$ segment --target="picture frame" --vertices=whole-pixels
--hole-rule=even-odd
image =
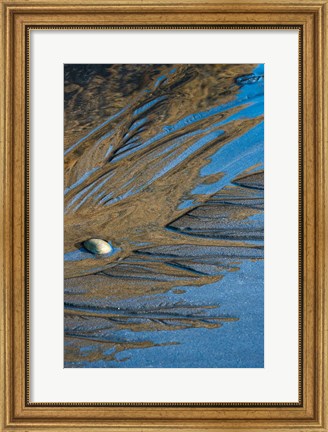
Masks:
[[[1,262],[3,271],[1,297],[1,430],[6,431],[26,431],[43,430],[66,431],[80,430],[129,431],[199,430],[228,431],[235,430],[300,431],[328,431],[327,374],[327,261],[326,221],[328,216],[326,203],[327,183],[326,148],[327,144],[327,0],[293,2],[289,0],[266,2],[254,1],[233,3],[219,0],[209,0],[205,2],[179,0],[173,3],[169,1],[125,1],[118,3],[112,0],[80,1],[73,0],[63,3],[53,0],[7,1],[1,3],[3,53],[0,70],[5,78],[1,83],[1,145],[2,201],[1,218],[3,222]],[[33,29],[98,29],[102,28],[143,29],[208,29],[212,28],[239,29],[265,29],[290,28],[299,30],[299,149],[300,155],[299,218],[300,222],[299,271],[299,401],[295,403],[146,403],[94,403],[90,402],[42,403],[30,402],[29,327],[30,314],[29,305],[29,186],[30,182],[29,161],[29,122],[30,110],[29,87],[29,32]]]

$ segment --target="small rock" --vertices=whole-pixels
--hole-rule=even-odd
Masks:
[[[237,84],[242,86],[245,85],[253,84],[264,80],[264,75],[261,75],[249,74],[247,75],[240,76],[235,79],[235,81]]]
[[[86,249],[91,253],[101,255],[110,253],[113,249],[111,245],[107,242],[101,239],[96,239],[92,239],[86,240],[83,244]]]

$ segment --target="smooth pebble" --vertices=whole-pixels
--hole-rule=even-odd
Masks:
[[[101,255],[110,253],[113,249],[109,243],[101,239],[97,239],[93,238],[92,239],[86,240],[83,245],[90,253]]]

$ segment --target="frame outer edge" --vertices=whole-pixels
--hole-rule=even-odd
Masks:
[[[316,405],[316,422],[311,427],[309,423],[299,421],[299,430],[314,431],[327,432],[327,417],[328,413],[327,374],[328,370],[327,343],[328,325],[327,312],[327,274],[328,254],[327,227],[328,213],[326,201],[328,189],[327,174],[327,128],[328,116],[327,107],[328,85],[327,53],[328,39],[328,17],[327,12],[328,4],[325,0],[320,2],[320,6],[316,13],[316,52],[315,56],[317,81],[315,86],[316,102],[316,159],[316,224],[316,250],[317,254],[316,265],[317,284],[315,309],[317,314],[316,330],[317,354],[322,354],[316,359],[317,367],[314,378]],[[1,47],[6,54],[1,58],[0,71],[6,80],[0,80],[1,107],[0,126],[0,139],[1,175],[3,181],[0,185],[0,195],[4,198],[0,213],[0,217],[3,221],[0,238],[3,247],[0,253],[2,272],[0,305],[2,310],[0,336],[1,343],[0,350],[0,364],[1,368],[0,385],[1,394],[0,407],[0,430],[19,429],[24,426],[19,426],[7,415],[14,413],[12,399],[14,391],[9,385],[14,382],[8,372],[13,371],[8,348],[12,347],[11,335],[8,331],[12,325],[12,310],[9,316],[7,311],[11,302],[9,290],[11,283],[11,253],[5,254],[6,249],[11,251],[12,237],[12,197],[11,184],[13,172],[12,167],[12,149],[8,147],[13,137],[12,122],[12,113],[7,109],[13,106],[12,96],[13,88],[13,82],[10,73],[12,69],[13,55],[13,41],[9,39],[9,28],[4,24],[7,17],[12,30],[12,12],[5,13],[6,5],[0,1],[2,29],[1,34]],[[50,423],[46,428],[55,431],[73,430],[73,425],[61,427]],[[168,430],[168,426],[147,426],[148,431],[155,431]],[[37,423],[29,423],[28,429],[24,428],[25,432],[37,429]],[[283,426],[278,429],[282,431],[295,430],[296,426]],[[119,427],[120,432],[137,430],[123,425]],[[220,430],[213,426],[205,425],[204,430]],[[181,430],[196,430],[193,427],[182,426]],[[266,430],[278,430],[271,423]],[[89,432],[104,427],[88,427]],[[20,5],[25,5],[24,1],[17,0]],[[81,430],[88,429],[81,426]],[[254,429],[250,426],[249,431]],[[49,4],[44,2],[45,6]]]
[[[5,224],[3,223],[0,230],[0,264],[1,268],[0,272],[1,276],[0,291],[0,375],[0,428],[3,429],[5,420],[5,381],[6,377],[5,362],[5,337],[6,333],[5,320],[5,260],[4,254],[5,246]],[[0,211],[0,220],[5,221],[5,201],[4,197],[5,191],[5,126],[5,93],[4,78],[0,82],[0,165],[0,200],[2,203]],[[5,25],[4,6],[1,2],[0,7],[1,26],[0,39],[1,52],[4,54],[0,57],[0,76],[5,77]]]
[[[319,111],[321,110],[321,134],[322,132],[321,143],[322,153],[321,158],[322,192],[320,205],[322,209],[319,225],[322,226],[322,273],[321,288],[322,294],[321,298],[322,304],[321,313],[322,325],[321,329],[322,335],[321,339],[322,347],[322,354],[321,358],[322,370],[321,384],[322,388],[322,424],[325,431],[328,431],[328,174],[328,81],[328,1],[322,6],[321,33],[321,39],[322,43],[321,50],[321,59],[320,63],[322,67],[321,73],[322,81],[319,93],[321,96]]]
[[[9,71],[9,64],[12,60],[12,45],[9,37],[10,31],[9,26],[10,20],[7,13],[7,6],[0,0],[1,18],[1,48],[3,55],[1,56],[0,75],[3,79],[0,80],[0,96],[1,100],[0,137],[1,164],[0,166],[1,178],[0,193],[2,204],[0,213],[1,227],[1,241],[0,258],[2,270],[1,275],[1,294],[0,298],[1,310],[1,328],[0,339],[1,343],[0,352],[1,378],[0,387],[1,391],[0,412],[1,427],[5,430],[9,422],[13,406],[10,389],[12,366],[9,359],[9,354],[11,347],[11,340],[12,329],[10,320],[11,318],[11,304],[10,300],[11,282],[11,256],[12,234],[12,189],[11,150],[8,144],[11,139],[11,129],[10,124],[12,116],[11,85],[11,77]]]

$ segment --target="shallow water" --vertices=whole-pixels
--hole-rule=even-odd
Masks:
[[[263,367],[263,226],[264,222],[263,65],[65,65],[65,367]],[[111,243],[114,251],[104,256],[95,256],[82,247],[87,238],[100,238]]]

